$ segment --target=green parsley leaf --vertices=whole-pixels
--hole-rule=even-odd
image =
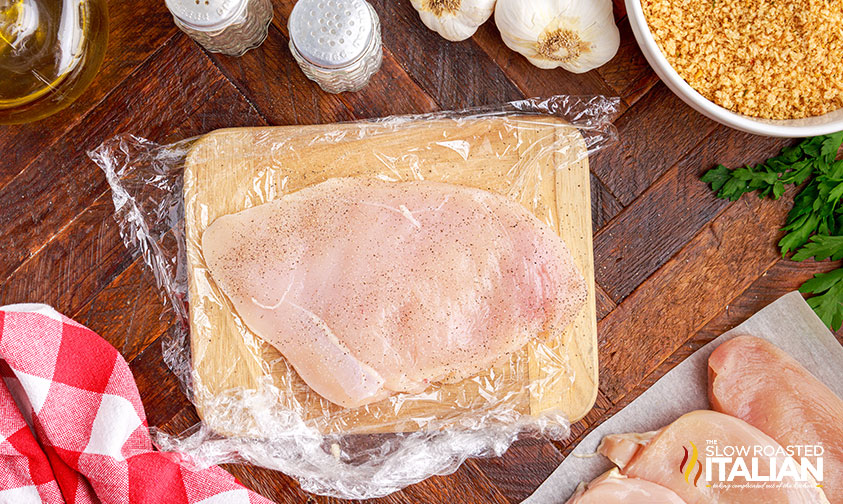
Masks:
[[[792,256],[792,260],[797,261],[803,261],[812,257],[818,261],[824,260],[828,258],[835,260],[843,259],[843,236],[814,235],[809,242]]]
[[[816,158],[820,156],[822,151],[822,146],[826,141],[826,137],[820,136],[818,137],[808,138],[804,140],[800,145],[804,155],[812,158]]]
[[[834,204],[843,196],[843,182],[839,182],[828,194],[827,201]]]
[[[780,181],[777,180],[772,187],[774,188],[772,190],[773,194],[773,198],[777,200],[784,194],[785,190],[784,184]]]
[[[808,179],[813,174],[813,163],[806,161],[799,161],[789,165],[790,171],[781,178],[782,183],[800,185]]]
[[[837,133],[826,135],[823,139],[821,146],[821,151],[820,155],[823,157],[830,157],[832,161],[843,143],[843,131]]]
[[[828,290],[838,283],[843,279],[843,268],[839,268],[827,273],[816,274],[812,279],[805,282],[800,288],[800,292],[807,293],[821,293]]]
[[[718,192],[722,189],[726,182],[730,179],[731,175],[730,176],[731,171],[722,164],[708,171],[701,177],[701,180],[706,183],[710,184],[713,191]]]
[[[796,196],[783,228],[786,233],[778,243],[783,257],[793,251],[792,261],[803,261],[809,258],[843,260],[843,205],[839,204],[843,196],[843,160],[834,161],[843,143],[843,131],[833,134],[805,139],[796,145],[785,147],[779,155],[755,166],[745,166],[730,170],[721,164],[702,175],[702,181],[708,183],[719,198],[735,201],[748,192],[756,192],[760,198],[781,199],[788,185],[805,185]],[[807,301],[824,322],[837,330],[843,323],[843,268],[828,273],[816,275],[799,289],[803,292],[816,294]]]
[[[828,273],[818,274],[803,284],[799,290],[803,293],[818,294],[806,300],[824,323],[835,331],[839,330],[843,322],[843,268],[839,268]]]
[[[827,175],[832,179],[837,180],[843,180],[843,159],[830,163]]]
[[[817,229],[820,219],[816,212],[803,216],[795,222],[788,225],[782,229],[789,231],[778,243],[783,257],[789,252],[802,246],[807,242],[809,238]]]
[[[785,147],[780,154],[780,155],[768,161],[768,164],[779,162],[783,164],[792,164],[799,160],[802,156],[803,152],[799,145]]]

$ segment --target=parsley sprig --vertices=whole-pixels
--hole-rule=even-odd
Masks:
[[[843,131],[833,134],[805,139],[797,145],[787,147],[777,156],[755,166],[747,166],[731,170],[720,164],[703,175],[702,180],[710,185],[720,198],[736,201],[744,194],[757,191],[760,198],[771,197],[778,200],[784,193],[786,186],[806,184],[796,196],[783,230],[787,232],[778,244],[783,257],[793,251],[792,261],[801,261],[813,257],[817,260],[831,259],[838,260],[843,259],[843,207],[840,203],[843,196],[843,160],[835,160],[843,140]],[[827,273],[819,274],[799,287],[801,292],[815,294],[807,301],[826,325],[838,330],[843,323],[843,267]]]

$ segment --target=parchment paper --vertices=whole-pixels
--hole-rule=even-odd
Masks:
[[[682,415],[693,410],[710,408],[707,396],[707,362],[710,355],[718,345],[736,336],[747,334],[767,339],[794,357],[839,396],[843,397],[843,348],[798,292],[791,292],[764,308],[742,324],[725,333],[700,349],[670,371],[640,396],[585,437],[574,450],[551,475],[523,504],[552,504],[565,503],[580,482],[589,481],[611,468],[612,464],[603,455],[584,458],[575,455],[594,454],[602,438],[607,434],[658,430]]]

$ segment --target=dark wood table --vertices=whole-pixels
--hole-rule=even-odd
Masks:
[[[497,103],[525,97],[559,94],[602,94],[622,97],[622,109],[616,123],[622,141],[591,159],[600,350],[601,391],[593,411],[574,427],[570,440],[553,443],[540,440],[519,441],[500,459],[467,461],[454,475],[432,478],[380,501],[387,503],[516,503],[534,491],[585,433],[631,400],[692,351],[814,275],[837,266],[831,262],[797,264],[781,258],[775,246],[793,193],[776,203],[748,197],[732,204],[715,198],[698,176],[718,162],[731,166],[764,159],[792,141],[742,134],[706,119],[683,104],[656,77],[637,48],[621,0],[615,0],[622,40],[620,53],[604,68],[581,75],[536,69],[504,46],[490,21],[469,42],[448,43],[422,25],[408,0],[372,0],[382,20],[385,51],[383,67],[367,88],[358,94],[327,95],[303,76],[287,49],[286,22],[294,0],[274,0],[275,18],[265,45],[237,59],[208,54],[175,28],[162,0],[147,2],[110,2],[110,40],[106,60],[95,82],[74,105],[53,117],[30,125],[0,127],[0,303],[45,302],[92,328],[117,347],[132,365],[150,423],[175,433],[197,422],[196,414],[162,361],[160,340],[172,322],[171,316],[160,317],[164,303],[141,261],[123,246],[113,216],[113,203],[103,174],[85,154],[112,135],[127,132],[165,143],[223,127],[322,123]],[[303,493],[295,481],[277,472],[243,466],[226,466],[248,486],[279,502],[335,502]]]

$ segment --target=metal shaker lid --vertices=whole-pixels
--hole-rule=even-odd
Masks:
[[[299,0],[294,7],[289,19],[288,27],[291,40],[294,47],[304,59],[317,66],[325,68],[341,68],[354,62],[362,56],[371,42],[375,27],[371,9],[365,0]]]
[[[202,31],[213,31],[223,28],[227,25],[243,11],[248,3],[248,0],[165,0],[166,5],[171,12],[175,16],[183,23],[192,28]]]

